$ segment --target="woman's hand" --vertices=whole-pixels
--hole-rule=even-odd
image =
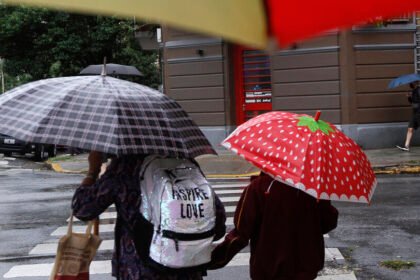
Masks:
[[[90,185],[94,184],[100,172],[102,163],[102,152],[92,151],[89,154],[88,158],[89,166],[88,172],[86,176],[82,181],[82,185]]]

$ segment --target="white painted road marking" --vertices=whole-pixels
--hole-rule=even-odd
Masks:
[[[226,188],[241,188],[241,189],[245,188],[248,184],[249,183],[232,184],[231,183],[225,184],[211,184],[210,182],[210,184],[213,189]]]
[[[43,243],[36,245],[29,253],[29,255],[52,255],[56,254],[58,243]],[[98,249],[98,251],[106,251],[113,250],[114,246],[114,240],[112,239],[110,240],[103,240]]]
[[[39,277],[43,277],[50,276],[51,270],[52,272],[53,263],[47,263],[45,264],[21,265],[13,266],[4,276],[4,278],[27,277],[35,276]],[[89,274],[107,274],[111,273],[111,261],[93,261],[90,266],[90,270]]]
[[[225,197],[219,197],[220,199],[223,203],[234,202],[238,202],[240,197],[238,196],[229,196]]]
[[[350,273],[341,274],[333,275],[325,275],[317,277],[315,280],[358,280],[353,272]]]
[[[102,219],[116,219],[117,217],[117,212],[105,212],[103,213],[99,216],[101,220]],[[81,221],[75,217],[74,216],[73,221]],[[70,217],[65,221],[69,222],[70,218]]]
[[[242,194],[243,190],[241,189],[239,190],[216,190],[216,192],[218,195],[227,194]]]
[[[225,197],[220,197],[220,199],[223,203],[234,202],[238,202],[239,200],[239,196],[229,196]],[[116,212],[110,212],[105,212],[104,213],[100,215],[100,219],[116,219]],[[235,192],[239,190],[224,190],[220,191],[216,191],[217,195],[219,192],[223,192],[223,194],[231,194],[240,193],[243,191]],[[225,211],[228,213],[234,213],[236,206],[225,206]],[[113,204],[107,209],[115,209],[115,204]],[[74,217],[74,221],[79,221],[79,219],[75,218]],[[65,221],[69,222],[69,218]]]
[[[13,266],[4,276],[4,278],[29,277],[45,277],[50,275],[52,269],[53,263],[46,263],[42,264],[22,265]],[[111,273],[111,261],[92,261],[90,268],[90,274],[107,274]],[[238,253],[231,261],[227,266],[230,267],[245,266],[249,266],[249,261],[250,253]],[[355,280],[356,278],[353,273],[344,273],[346,274],[330,275],[326,275],[315,278],[318,280]]]
[[[53,255],[56,253],[57,249],[57,242],[53,243],[42,243],[35,246],[29,253],[29,255]],[[328,261],[333,261],[338,262],[342,260],[344,260],[344,258],[341,254],[337,248],[325,248],[325,260]],[[98,251],[109,251],[113,250],[114,246],[114,242],[113,238],[108,240],[103,240],[99,248],[98,247]]]
[[[100,215],[100,219],[104,220],[105,219],[116,219],[117,217],[117,212],[105,212]],[[226,213],[234,213],[236,206],[226,206],[225,209]],[[75,222],[80,220],[74,217],[73,219]],[[66,221],[68,222],[70,219],[69,217]]]
[[[340,264],[344,263],[345,261],[344,257],[342,255],[338,249],[336,248],[326,248],[325,251],[325,259],[328,259],[333,260]]]
[[[40,277],[49,276],[53,265],[52,263],[40,263],[42,264],[22,265],[17,265],[12,267],[4,276],[4,278],[26,277],[35,276]],[[29,255],[37,255],[41,256],[54,255],[56,254],[58,239],[52,241],[36,245],[29,253]],[[222,184],[212,185],[219,189],[214,190],[221,195],[240,194],[245,184],[232,184]],[[90,274],[111,274],[111,262],[107,260],[105,261],[92,261],[90,268]],[[318,276],[317,280],[356,280],[354,273],[348,273],[348,271],[343,271],[329,275],[330,271],[327,271],[327,275]],[[340,263],[345,261],[338,248],[325,248],[325,257],[327,262],[333,262]],[[238,253],[227,266],[231,267],[242,266],[249,266],[249,261],[250,253]],[[114,244],[114,239],[103,240],[101,245],[98,250],[101,251],[109,251],[113,250]],[[106,212],[100,215],[100,219],[116,219],[115,205],[111,205],[112,211]],[[100,233],[110,232],[114,231],[115,224],[100,224]],[[50,236],[61,236],[67,234],[67,225],[56,229]],[[220,196],[222,202],[238,202],[239,196]],[[73,225],[73,231],[83,233],[86,229],[86,225]],[[236,206],[225,206],[226,213],[231,216],[236,209]],[[233,226],[233,217],[227,217],[226,225]],[[324,235],[325,239],[330,236]],[[232,187],[237,188],[229,190]]]
[[[113,224],[101,224],[100,227],[100,233],[113,232],[115,227],[115,225]],[[66,226],[65,226],[57,228],[52,234],[51,232],[51,236],[62,236],[66,234],[67,234],[68,227]],[[73,225],[73,232],[80,233],[85,233],[86,229],[86,225],[80,226]]]

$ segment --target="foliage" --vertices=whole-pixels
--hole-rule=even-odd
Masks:
[[[402,269],[409,269],[415,266],[415,262],[411,261],[395,260],[388,260],[386,261],[382,261],[380,264],[381,266],[398,271]]]
[[[100,16],[91,16],[52,11],[45,9],[8,6],[0,3],[0,57],[5,60],[4,66],[6,86],[9,89],[15,86],[29,81],[52,77],[77,75],[83,68],[91,64],[101,64],[104,57],[107,57],[107,63],[115,63],[135,66],[145,75],[139,82],[156,88],[160,83],[160,75],[157,63],[158,55],[157,51],[143,51],[133,35],[137,27],[136,23],[132,20]]]
[[[314,118],[305,116],[303,116],[298,118],[299,120],[298,126],[305,126],[309,128],[312,132],[316,132],[317,130],[321,130],[324,134],[329,135],[329,132],[333,132],[334,131],[329,124],[321,120],[316,121]]]

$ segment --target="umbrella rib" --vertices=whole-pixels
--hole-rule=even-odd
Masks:
[[[47,124],[52,115],[53,111],[56,115],[59,111],[57,109],[59,104],[63,104],[63,100],[62,99],[58,99],[51,107],[50,111],[37,123],[43,123]],[[61,87],[57,88],[56,94],[62,95],[65,99],[66,95],[62,94],[65,93],[67,89],[71,88],[74,85],[71,83],[66,84],[68,85],[61,85]],[[35,131],[34,132],[34,137],[36,137],[36,135],[44,135],[42,130],[45,128],[41,126],[37,126],[37,130]],[[48,86],[47,80],[45,80],[45,86]],[[48,143],[51,144],[59,144],[58,141],[55,143]],[[30,142],[34,140],[35,139],[31,139]],[[42,140],[42,136],[40,136],[41,138]]]

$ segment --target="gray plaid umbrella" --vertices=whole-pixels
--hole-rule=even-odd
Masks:
[[[148,87],[106,76],[76,76],[41,80],[23,85],[0,95],[0,132],[24,141],[71,146],[89,150],[94,150],[117,155],[130,154],[155,154],[174,157],[191,158],[204,154],[216,154],[208,141],[199,128],[190,118],[180,105],[165,95]]]
[[[138,76],[143,76],[143,75],[136,67],[132,66],[117,64],[105,64],[105,71],[107,75],[111,75],[112,76],[117,75]],[[102,73],[104,65],[103,64],[99,64],[97,65],[90,65],[83,69],[80,73],[82,75],[99,75]]]

